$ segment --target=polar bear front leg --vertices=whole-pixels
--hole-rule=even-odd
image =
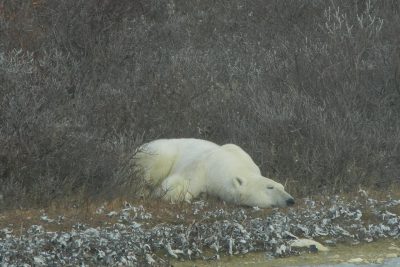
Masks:
[[[173,203],[179,202],[185,200],[185,201],[190,203],[192,198],[192,194],[188,191],[189,187],[189,181],[182,176],[177,174],[167,176],[161,184],[160,197]]]

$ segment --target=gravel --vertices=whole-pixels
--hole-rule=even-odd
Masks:
[[[384,201],[368,198],[349,201],[337,196],[333,196],[317,201],[306,199],[295,208],[281,210],[275,209],[267,215],[261,216],[258,208],[211,208],[207,202],[199,201],[191,205],[192,212],[203,219],[183,224],[163,223],[149,227],[154,215],[141,206],[135,206],[127,203],[118,211],[105,211],[103,206],[95,212],[118,218],[117,222],[110,225],[95,228],[78,222],[68,231],[48,231],[43,225],[32,225],[21,233],[14,233],[11,227],[0,229],[0,266],[141,266],[145,265],[168,266],[171,259],[188,260],[196,259],[216,260],[225,255],[245,254],[250,252],[263,251],[269,258],[289,256],[300,253],[300,249],[289,246],[295,238],[304,238],[316,240],[329,247],[339,243],[351,243],[370,242],[382,238],[400,238],[400,217],[391,210],[398,208],[400,201],[389,197]],[[52,219],[43,213],[40,219],[48,224],[62,222],[63,215]],[[187,215],[178,212],[175,217],[182,218]],[[367,209],[369,214],[363,214]]]

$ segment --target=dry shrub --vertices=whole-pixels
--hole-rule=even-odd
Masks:
[[[2,0],[0,4],[0,179],[3,206],[46,204],[55,199],[79,194],[82,198],[107,197],[117,194],[135,195],[135,187],[140,179],[129,163],[133,152],[140,143],[162,137],[198,137],[221,143],[234,142],[249,152],[267,176],[285,183],[295,195],[356,189],[360,184],[384,189],[399,181],[400,173],[400,71],[399,36],[400,30],[399,5],[397,1],[238,1],[219,2],[207,1],[111,1],[107,0],[71,1],[20,1]]]

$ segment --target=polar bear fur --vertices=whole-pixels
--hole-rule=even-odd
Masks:
[[[284,189],[283,185],[261,175],[260,170],[247,153],[239,147],[233,144],[219,145],[208,141],[197,139],[159,139],[143,145],[139,149],[134,158],[135,163],[141,170],[147,184],[154,189],[153,194],[171,202],[176,202],[184,200],[188,202],[202,194],[206,194],[217,197],[227,202],[250,206],[256,206],[261,208],[270,207],[283,207],[293,205],[295,200]]]

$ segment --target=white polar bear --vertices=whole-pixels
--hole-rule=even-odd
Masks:
[[[145,180],[154,190],[154,194],[172,202],[185,200],[189,202],[203,193],[218,197],[225,201],[250,206],[256,206],[261,208],[270,207],[284,207],[294,205],[294,198],[285,191],[283,185],[261,175],[260,170],[248,154],[239,147],[233,144],[228,144],[221,146],[208,141],[197,139],[159,139],[143,145],[139,149],[134,158],[135,165],[140,168]]]

